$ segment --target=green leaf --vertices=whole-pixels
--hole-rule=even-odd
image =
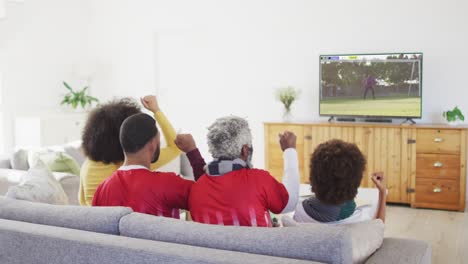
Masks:
[[[448,111],[447,114],[447,119],[449,122],[454,121],[455,121],[455,116],[452,111]]]
[[[88,99],[91,101],[89,102],[95,101],[93,102],[98,102],[100,101],[96,98],[91,96],[88,96]]]
[[[464,121],[464,116],[462,112],[458,107],[457,105],[453,110],[452,112],[453,114],[453,119],[454,121],[458,119],[457,118],[462,121]]]
[[[69,104],[70,102],[70,95],[65,95],[61,103],[61,105],[65,104]]]
[[[71,91],[72,93],[73,91],[73,89],[69,86],[67,82],[63,81],[63,83],[66,88],[67,89]]]

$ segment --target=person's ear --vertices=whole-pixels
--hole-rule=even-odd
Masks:
[[[153,138],[152,143],[153,141],[153,150],[156,150],[158,147],[160,143],[159,135],[157,135]]]
[[[146,150],[147,149],[149,153],[155,153],[153,152],[157,149],[159,142],[159,140],[157,140],[157,137],[152,137],[154,138],[150,140],[147,144]]]
[[[247,160],[247,159],[249,155],[249,146],[247,145],[243,145],[241,151],[241,159],[246,160]]]

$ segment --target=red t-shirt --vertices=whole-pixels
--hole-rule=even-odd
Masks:
[[[203,175],[192,187],[189,199],[189,206],[192,219],[197,222],[210,224],[229,225],[252,226],[261,226],[265,227],[272,226],[272,224],[269,212],[279,213],[287,206],[289,195],[284,185],[280,183],[266,171],[257,169],[240,169],[221,176],[213,176]]]
[[[136,212],[160,216],[179,218],[179,209],[188,209],[188,198],[193,182],[189,180],[185,180],[174,173],[157,172],[153,172],[146,169],[133,169],[131,170],[119,170],[114,173],[102,183],[98,187],[94,195],[92,203],[93,206],[123,206],[130,207]]]

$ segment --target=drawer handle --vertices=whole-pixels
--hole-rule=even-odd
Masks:
[[[434,138],[434,142],[439,143],[443,142],[445,140],[442,138]]]
[[[436,193],[441,193],[442,191],[442,189],[438,187],[437,187],[433,189],[433,192]]]
[[[432,165],[435,167],[439,167],[437,168],[443,167],[443,163],[439,161],[436,162]]]

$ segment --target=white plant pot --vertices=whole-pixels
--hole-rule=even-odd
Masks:
[[[448,122],[448,125],[453,126],[457,126],[463,124],[463,121],[459,120],[455,120],[457,121]]]

